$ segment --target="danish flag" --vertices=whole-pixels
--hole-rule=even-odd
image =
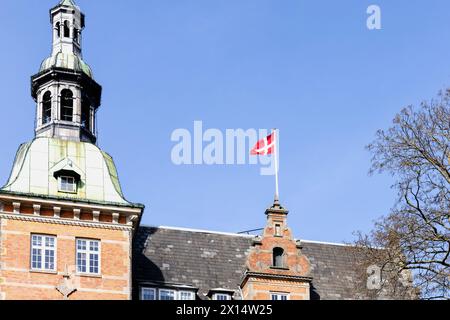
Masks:
[[[275,131],[270,134],[270,135],[259,141],[257,143],[253,148],[250,153],[252,155],[269,155],[274,153],[276,140]]]

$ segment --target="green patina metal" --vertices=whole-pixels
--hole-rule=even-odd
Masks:
[[[20,146],[15,158],[10,177],[7,183],[0,191],[21,194],[33,194],[41,196],[55,197],[59,199],[67,199],[115,204],[120,203],[127,206],[132,204],[124,198],[120,184],[115,164],[111,156],[101,150],[95,145],[91,143],[41,137]],[[66,193],[58,191],[58,183],[54,173],[61,170],[68,171],[72,170],[80,179],[76,193]]]
[[[82,72],[91,78],[93,78],[93,74],[92,70],[89,65],[82,60],[78,55],[71,53],[67,53],[59,52],[47,58],[42,62],[40,68],[39,72],[43,72],[52,68],[61,68],[75,71],[76,72]]]

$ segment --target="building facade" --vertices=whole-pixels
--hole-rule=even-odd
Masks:
[[[123,195],[113,159],[96,145],[96,115],[101,102],[102,87],[95,81],[91,68],[84,62],[82,54],[82,35],[85,25],[85,16],[72,0],[63,0],[50,11],[53,38],[51,55],[43,61],[37,74],[33,76],[31,92],[36,105],[35,139],[19,146],[8,182],[0,190],[0,300],[43,299],[98,299],[187,300],[230,300],[234,299],[263,300],[358,299],[352,288],[357,279],[351,264],[351,257],[348,246],[295,240],[287,222],[288,211],[276,200],[266,211],[266,226],[261,236],[220,233],[209,231],[140,226],[144,205],[127,201]]]
[[[19,146],[9,180],[0,191],[0,299],[130,299],[132,286],[131,273],[132,258],[131,253],[133,234],[139,223],[144,207],[127,201],[123,196],[114,163],[111,157],[96,146],[96,113],[101,101],[101,86],[95,82],[90,67],[83,61],[81,39],[84,26],[84,15],[72,0],[64,0],[50,10],[53,35],[51,56],[44,60],[38,73],[32,77],[32,96],[36,103],[36,117],[35,140]]]

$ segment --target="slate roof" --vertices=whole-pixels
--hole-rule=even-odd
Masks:
[[[240,298],[239,287],[245,268],[246,257],[251,246],[254,236],[220,233],[163,227],[149,227],[141,226],[136,235],[133,247],[133,264],[134,298],[138,299],[138,287],[145,284],[190,286],[199,289],[198,296],[204,299],[210,289],[221,288],[235,291],[235,297]],[[352,293],[353,283],[356,278],[350,265],[351,261],[349,247],[344,245],[302,241],[303,252],[310,260],[312,267],[312,282],[311,299],[357,299]]]

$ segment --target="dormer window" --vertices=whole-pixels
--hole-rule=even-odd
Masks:
[[[52,169],[53,175],[57,181],[58,187],[58,191],[64,193],[72,193],[76,194],[78,191],[78,186],[81,181],[81,176],[83,173],[73,162],[72,160],[68,159],[64,159]]]
[[[76,193],[77,191],[77,182],[75,178],[70,176],[59,176],[58,179],[58,184],[59,190],[60,192],[71,193]]]
[[[213,300],[223,301],[227,300],[231,300],[231,296],[230,294],[222,293],[215,293],[213,296]]]
[[[220,300],[218,301],[227,300],[232,300],[234,293],[234,292],[235,291],[224,288],[217,288],[213,289],[210,289],[210,290],[207,295],[211,300]]]

